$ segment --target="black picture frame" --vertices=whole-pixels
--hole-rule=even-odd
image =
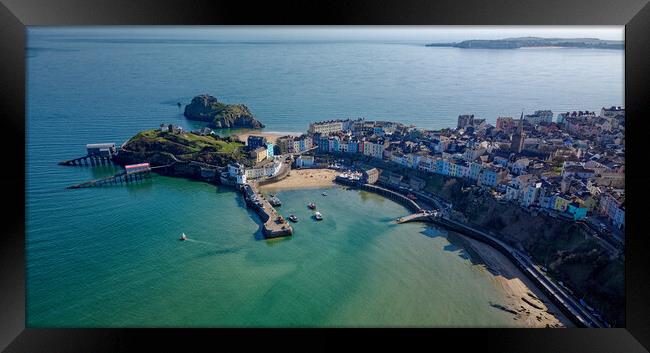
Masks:
[[[650,278],[646,269],[650,267],[650,249],[643,222],[650,194],[647,185],[650,175],[643,166],[648,160],[644,153],[649,115],[650,93],[650,7],[645,0],[581,0],[425,1],[401,0],[321,2],[277,1],[254,4],[249,2],[197,1],[57,0],[2,0],[0,7],[0,93],[4,132],[2,177],[4,189],[3,233],[0,242],[0,348],[8,352],[91,352],[141,350],[157,347],[162,350],[198,350],[197,343],[212,351],[228,342],[238,344],[240,349],[250,345],[278,349],[342,348],[337,339],[349,339],[384,347],[394,338],[400,347],[405,343],[424,343],[427,349],[441,347],[443,341],[458,349],[467,348],[489,352],[647,352],[646,347],[650,347],[650,313],[647,302],[650,297]],[[26,26],[121,25],[199,25],[218,24],[420,25],[625,25],[625,98],[628,150],[626,172],[627,201],[626,226],[626,323],[624,329],[425,329],[400,330],[326,330],[138,329],[25,329],[25,249],[24,245],[25,219],[25,60]],[[301,338],[301,343],[296,344],[295,337]]]

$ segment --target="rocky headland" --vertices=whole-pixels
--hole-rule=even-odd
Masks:
[[[193,98],[190,104],[185,106],[184,115],[188,119],[193,120],[207,122],[209,127],[217,129],[226,128],[251,128],[256,129],[265,127],[262,123],[255,118],[246,105],[240,104],[226,104],[218,101],[216,97],[207,94],[203,94]]]
[[[139,133],[127,141],[115,158],[115,162],[122,165],[147,162],[154,166],[170,165],[170,167],[158,172],[174,176],[204,179],[201,175],[201,169],[207,169],[217,170],[224,167],[229,163],[239,162],[246,164],[251,163],[243,150],[244,144],[235,139],[228,137],[222,138],[214,135],[202,136],[191,133],[178,133],[156,130],[148,130]]]
[[[551,47],[574,48],[612,49],[624,49],[624,42],[613,40],[602,40],[594,38],[551,38],[529,37],[522,37],[518,38],[510,38],[495,40],[469,40],[453,43],[437,43],[425,44],[429,47],[452,47],[468,49],[512,49],[536,47]]]

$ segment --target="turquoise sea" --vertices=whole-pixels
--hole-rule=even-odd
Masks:
[[[239,195],[229,188],[158,176],[137,186],[66,190],[68,185],[115,173],[116,167],[61,167],[56,162],[83,155],[86,142],[123,142],[140,130],[154,128],[164,121],[193,128],[200,125],[186,121],[175,103],[187,103],[195,94],[210,93],[229,103],[245,103],[267,126],[268,131],[304,131],[310,121],[349,116],[393,120],[428,128],[454,127],[458,114],[473,113],[493,123],[498,115],[515,115],[537,109],[568,110],[599,110],[601,106],[623,105],[623,51],[550,49],[502,51],[426,47],[414,41],[243,41],[221,36],[198,40],[188,31],[172,38],[141,33],[140,29],[116,31],[98,28],[76,31],[47,28],[28,29],[27,73],[26,172],[27,323],[32,327],[259,326],[516,326],[510,315],[488,305],[503,299],[491,274],[471,261],[465,250],[449,241],[445,231],[417,224],[394,225],[393,220],[408,213],[402,206],[370,193],[333,188],[323,198],[319,189],[280,191],[282,214],[296,213],[300,220],[291,239],[267,241],[260,238],[258,218],[245,209]],[[310,220],[306,202],[315,201],[326,218],[321,223]],[[185,232],[191,241],[178,242],[179,233]]]

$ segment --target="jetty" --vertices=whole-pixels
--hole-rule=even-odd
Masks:
[[[272,238],[290,236],[293,234],[293,229],[286,219],[277,212],[268,200],[265,199],[258,190],[256,183],[245,183],[240,188],[247,206],[255,211],[258,215],[263,223],[262,228],[262,232],[265,238]]]
[[[436,217],[437,215],[437,211],[421,210],[423,211],[415,213],[402,217],[398,218],[396,222],[399,224],[410,222],[427,222],[431,221],[431,217]]]
[[[151,167],[149,163],[141,163],[139,164],[129,165],[125,166],[125,170],[116,174],[99,179],[89,181],[67,187],[67,189],[72,189],[96,187],[107,185],[127,184],[130,183],[140,182],[151,177],[151,172],[155,170],[169,167],[173,164]]]
[[[59,165],[71,166],[84,165],[89,166],[107,165],[112,164],[113,158],[117,153],[117,150],[114,143],[99,143],[95,144],[87,144],[86,146],[87,154],[84,156],[59,162]]]
[[[146,179],[150,178],[150,173],[146,172],[140,173],[127,174],[126,172],[122,172],[114,175],[99,179],[85,182],[67,187],[67,189],[74,189],[83,188],[96,187],[113,184],[122,184],[138,182]]]

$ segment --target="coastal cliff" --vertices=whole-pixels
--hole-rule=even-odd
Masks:
[[[233,140],[228,137],[224,138],[216,136],[202,136],[191,133],[178,133],[155,130],[148,130],[139,133],[127,141],[115,158],[115,162],[122,165],[129,164],[147,162],[157,166],[173,164],[173,167],[161,172],[175,176],[190,177],[200,177],[201,168],[217,169],[225,166],[229,163],[238,162],[247,162],[246,154],[242,151],[244,144],[238,141]]]
[[[203,94],[193,98],[190,104],[185,106],[184,115],[188,119],[193,120],[207,122],[209,127],[217,129],[224,128],[264,128],[263,124],[255,118],[249,110],[247,106],[240,104],[225,104],[217,100],[217,98],[207,94]]]
[[[477,189],[466,188],[460,180],[436,175],[427,178],[427,189],[453,202],[453,209],[464,216],[466,221],[486,228],[498,234],[508,243],[530,254],[536,263],[546,267],[550,275],[563,283],[574,292],[577,298],[581,298],[602,313],[604,318],[614,326],[621,326],[625,323],[624,270],[624,260],[619,256],[614,256],[600,243],[587,233],[575,222],[551,217],[542,213],[528,210],[510,203],[499,202],[487,193]]]

